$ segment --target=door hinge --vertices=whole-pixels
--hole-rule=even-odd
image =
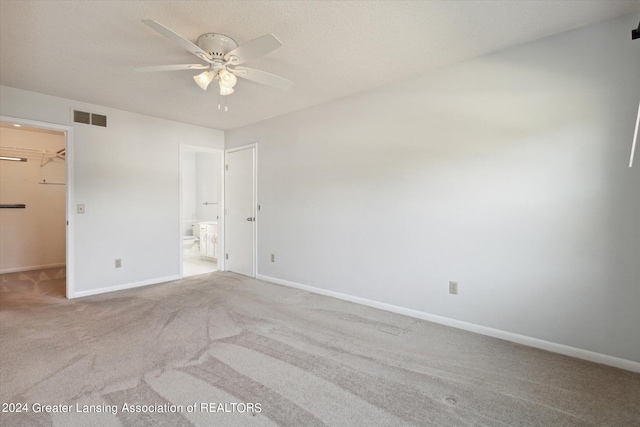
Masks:
[[[225,255],[225,259],[227,259],[228,261],[229,257],[227,252]]]
[[[225,166],[225,170],[228,171],[229,170],[229,166],[227,163]]]

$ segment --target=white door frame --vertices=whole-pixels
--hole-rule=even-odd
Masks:
[[[253,186],[253,206],[255,215],[253,238],[254,245],[253,252],[253,265],[254,279],[258,274],[258,266],[257,262],[258,246],[259,211],[257,202],[258,198],[258,143],[253,143],[225,150],[225,159],[224,163],[226,166],[226,154],[233,152],[252,148],[254,149],[253,166],[253,175],[254,179]],[[226,252],[223,252],[224,256],[224,262],[225,270],[227,270],[227,265]],[[224,213],[226,216],[226,209]]]
[[[225,249],[224,236],[224,228],[225,220],[224,211],[225,207],[224,194],[225,189],[224,180],[225,176],[224,171],[225,158],[223,149],[219,149],[192,145],[184,144],[180,144],[179,149],[179,210],[180,208],[179,219],[180,223],[178,233],[178,244],[180,249],[179,266],[179,275],[183,279],[183,256],[182,225],[184,220],[182,211],[183,203],[183,157],[185,152],[191,152],[213,154],[219,154],[218,197],[219,208],[218,229],[218,254],[223,254]],[[219,271],[226,271],[226,266],[223,260],[222,263],[219,255],[217,265]]]
[[[73,127],[67,125],[57,124],[7,116],[0,116],[0,122],[4,123],[17,124],[22,126],[56,131],[65,133],[65,138],[66,196],[66,279],[66,286],[65,295],[67,299],[74,298],[75,280],[75,253],[74,238],[75,234],[73,217],[74,209],[74,173]]]

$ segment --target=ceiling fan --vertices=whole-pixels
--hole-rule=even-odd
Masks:
[[[233,93],[237,80],[236,76],[272,87],[284,89],[291,87],[293,82],[267,72],[238,65],[270,53],[283,45],[273,34],[267,34],[252,40],[239,46],[234,40],[227,36],[214,33],[205,33],[198,38],[197,45],[156,21],[150,20],[142,20],[143,23],[206,62],[208,64],[184,64],[155,66],[140,68],[136,71],[152,72],[158,71],[193,70],[206,70],[194,77],[195,82],[204,91],[214,79],[218,81],[220,95],[228,95]]]

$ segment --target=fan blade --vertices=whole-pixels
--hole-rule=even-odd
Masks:
[[[228,70],[238,76],[255,82],[276,88],[283,89],[289,89],[293,84],[293,82],[283,78],[264,71],[245,67],[228,68]]]
[[[195,64],[182,64],[178,65],[167,65],[144,67],[135,69],[135,71],[144,72],[169,71],[186,70],[197,70],[210,69],[209,65]]]
[[[224,60],[233,65],[237,64],[241,64],[252,60],[267,54],[277,49],[283,45],[273,34],[266,34],[266,35],[259,37],[241,45],[231,51],[224,56]]]
[[[204,60],[211,63],[213,59],[213,57],[196,45],[170,29],[155,21],[151,20],[142,20],[142,22],[159,33],[190,52]]]

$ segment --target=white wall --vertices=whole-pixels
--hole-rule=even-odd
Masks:
[[[640,41],[631,42],[630,32],[640,20],[638,14],[583,28],[459,64],[429,74],[226,133],[227,149],[256,141],[259,145],[258,190],[260,204],[258,266],[261,275],[441,316],[633,361],[640,361],[640,168],[627,168],[640,91]],[[448,280],[459,281],[459,296],[448,295]],[[271,264],[269,254],[275,253],[277,262]]]
[[[179,276],[179,255],[182,248],[180,232],[179,177],[179,143],[214,148],[224,148],[224,132],[35,93],[2,86],[0,90],[0,115],[74,126],[74,202],[85,204],[86,214],[80,215],[72,212],[69,219],[75,224],[75,296],[166,280]],[[71,112],[75,109],[108,115],[108,128],[71,123]],[[115,258],[122,258],[122,268],[114,269]]]
[[[29,152],[0,149],[1,154],[27,158],[27,162],[0,161],[0,201],[4,204],[12,204],[21,203],[26,205],[26,209],[0,209],[0,273],[65,265],[65,234],[66,230],[65,185],[41,184],[42,178],[53,177],[62,179],[58,181],[64,184],[65,161],[52,156]],[[24,128],[10,128],[0,127],[0,146],[19,148],[53,153],[65,147],[65,134],[31,130]]]

